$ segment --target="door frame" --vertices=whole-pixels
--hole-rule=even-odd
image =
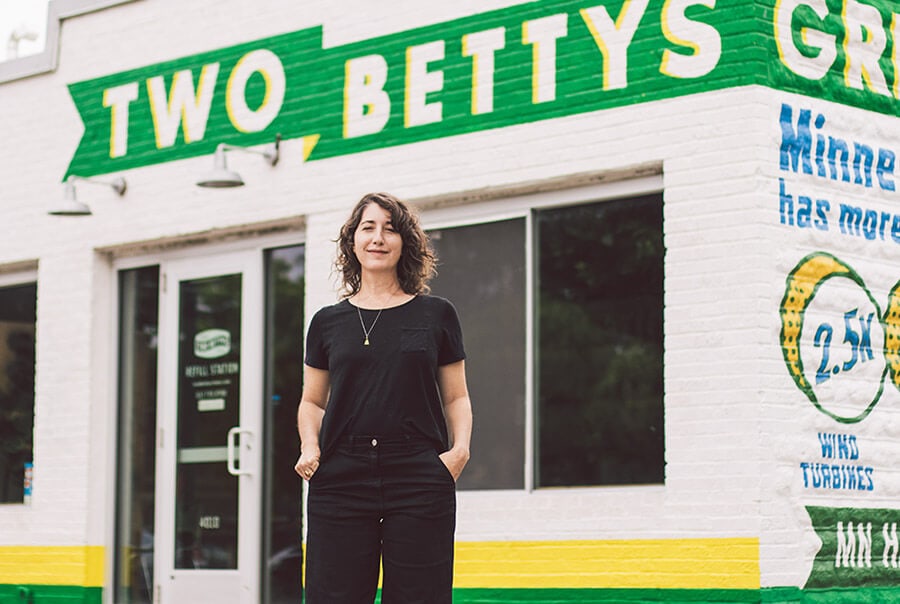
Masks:
[[[117,469],[118,424],[119,402],[118,398],[119,376],[118,370],[120,317],[118,275],[120,271],[158,265],[160,272],[160,289],[164,284],[162,276],[168,264],[181,260],[203,262],[210,258],[248,253],[258,263],[260,279],[257,294],[265,302],[265,252],[270,249],[307,243],[304,218],[297,217],[283,222],[273,230],[271,224],[268,229],[258,230],[251,225],[245,230],[223,232],[220,239],[216,233],[203,233],[194,238],[189,235],[127,244],[97,250],[108,257],[107,298],[105,303],[110,321],[104,356],[108,369],[103,371],[106,381],[107,411],[97,421],[106,425],[105,430],[108,450],[115,453],[106,456],[106,475],[111,478],[105,481],[105,508],[111,512],[103,516],[105,549],[102,598],[103,604],[114,604],[115,598],[117,546],[117,487],[114,479]],[[248,568],[254,575],[256,593],[262,597],[264,562],[261,555]],[[153,603],[168,602],[160,588],[160,569],[154,571]],[[255,396],[261,399],[264,393],[263,375],[265,358],[261,355],[258,371],[260,382]],[[263,552],[263,525],[255,527],[258,551]],[[157,501],[165,495],[160,490],[157,467],[155,495]],[[154,535],[154,550],[162,541]],[[161,374],[163,359],[159,357],[158,366]],[[164,309],[160,308],[160,329]],[[260,484],[259,492],[261,497],[265,495]],[[261,338],[257,345],[265,347]]]
[[[262,492],[263,380],[263,253],[257,249],[206,256],[167,260],[160,263],[159,352],[157,419],[157,441],[154,558],[154,581],[160,601],[166,602],[186,597],[183,592],[198,589],[195,601],[202,601],[217,589],[232,595],[237,588],[241,597],[230,601],[250,604],[259,601],[261,545],[259,537],[262,524]],[[241,293],[240,428],[251,433],[238,435],[241,474],[235,477],[238,482],[237,568],[233,570],[188,570],[175,568],[175,516],[178,398],[178,342],[180,322],[180,281],[238,273],[242,274]],[[230,444],[223,435],[222,444],[230,450]]]

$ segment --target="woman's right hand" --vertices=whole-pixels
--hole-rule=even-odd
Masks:
[[[301,454],[295,465],[295,470],[297,474],[306,480],[310,480],[319,467],[320,450],[316,447],[311,450],[301,450]]]

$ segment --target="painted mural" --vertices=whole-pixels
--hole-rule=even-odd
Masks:
[[[803,434],[809,455],[796,460],[796,480],[802,487],[802,501],[819,545],[803,588],[811,590],[896,588],[900,583],[897,529],[900,510],[884,506],[892,503],[896,454],[900,445],[891,431],[900,381],[900,272],[896,247],[900,242],[900,214],[895,211],[897,199],[896,160],[900,139],[871,135],[875,128],[860,128],[849,112],[812,102],[782,102],[778,119],[780,133],[778,195],[779,224],[796,232],[799,240],[827,246],[803,255],[787,275],[780,310],[779,342],[786,370],[805,401],[824,417]],[[875,601],[897,601],[897,592],[880,592]]]

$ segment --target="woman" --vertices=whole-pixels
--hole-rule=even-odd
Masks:
[[[436,262],[427,237],[407,205],[387,193],[364,195],[339,233],[336,266],[343,279],[344,300],[320,310],[312,319],[307,336],[303,392],[297,415],[302,450],[294,469],[309,482],[306,587],[306,604],[359,604],[375,601],[380,565],[383,569],[382,604],[439,604],[452,602],[453,538],[455,527],[455,484],[469,458],[472,411],[466,384],[462,335],[456,311],[447,300],[427,295]]]

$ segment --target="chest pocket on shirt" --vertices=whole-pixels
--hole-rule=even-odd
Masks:
[[[429,348],[428,328],[408,328],[404,327],[401,331],[401,335],[400,346],[401,352],[426,352]]]

